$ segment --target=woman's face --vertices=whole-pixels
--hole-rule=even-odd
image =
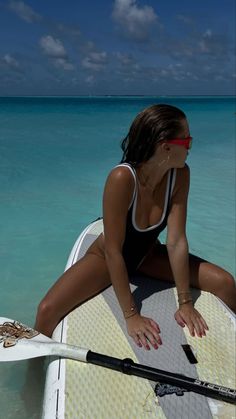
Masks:
[[[176,168],[180,168],[184,167],[187,156],[189,151],[184,145],[172,144],[171,145],[171,141],[167,143],[170,148],[170,152],[169,150],[170,156],[170,163],[171,167]],[[184,139],[190,137],[189,125],[186,119],[184,119],[182,123],[182,127],[183,127],[179,134],[176,137],[176,139]]]
[[[189,138],[190,136],[189,128],[188,123],[185,118],[182,122],[182,128],[179,133],[179,134],[172,138],[167,139],[158,144],[158,146],[151,160],[155,160],[157,162],[160,160],[167,163],[170,168],[180,168],[184,167],[187,156],[188,155],[187,142],[185,144],[183,140]],[[177,140],[181,140],[179,145],[174,143],[179,141]]]

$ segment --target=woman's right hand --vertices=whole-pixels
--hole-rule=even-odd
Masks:
[[[142,316],[138,313],[126,319],[127,327],[128,334],[133,338],[135,342],[139,347],[143,347],[148,350],[150,350],[150,343],[154,349],[158,349],[158,346],[162,344],[161,339],[159,335],[160,333],[160,329],[157,323],[153,320],[149,318]]]

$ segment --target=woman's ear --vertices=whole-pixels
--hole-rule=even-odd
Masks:
[[[166,152],[169,152],[170,151],[170,147],[169,144],[164,142],[161,146],[162,150]]]

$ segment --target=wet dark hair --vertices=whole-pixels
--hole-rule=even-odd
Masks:
[[[123,155],[121,163],[125,162],[130,163],[135,166],[150,159],[155,151],[157,143],[163,140],[174,138],[179,135],[183,127],[182,123],[186,116],[183,111],[173,106],[165,104],[158,104],[147,108],[137,115],[133,122],[127,136],[122,140],[121,147],[123,151]]]

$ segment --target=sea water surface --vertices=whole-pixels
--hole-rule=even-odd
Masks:
[[[102,191],[107,174],[121,158],[120,144],[137,112],[155,103],[167,103],[180,107],[187,115],[193,140],[193,146],[188,158],[191,174],[187,228],[190,251],[223,267],[235,275],[235,97],[33,97],[29,98],[0,98],[0,284],[1,306],[0,316],[11,318],[33,326],[37,305],[45,293],[64,269],[72,245],[83,228],[102,213]],[[0,416],[5,419],[31,419],[40,417],[44,378],[33,380],[35,371],[31,370],[30,385],[27,373],[27,361],[0,364]]]

